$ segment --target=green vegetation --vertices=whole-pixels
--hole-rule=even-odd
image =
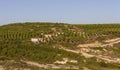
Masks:
[[[81,24],[79,25],[73,24],[55,23],[38,23],[40,22],[32,23],[28,22],[24,23],[19,23],[11,24],[0,26],[0,60],[12,60],[19,61],[22,59],[33,61],[40,63],[46,64],[55,62],[56,60],[60,60],[65,57],[69,57],[67,58],[78,60],[78,65],[83,66],[83,67],[86,66],[94,70],[98,70],[97,68],[103,67],[100,69],[104,68],[108,68],[103,70],[110,70],[108,69],[113,67],[110,66],[117,67],[118,70],[119,68],[120,67],[116,65],[118,64],[113,65],[102,62],[99,63],[95,60],[97,59],[87,59],[86,63],[83,63],[84,57],[78,54],[77,54],[60,49],[58,45],[61,45],[62,47],[66,47],[72,49],[76,49],[76,46],[80,44],[87,43],[89,43],[97,41],[102,41],[107,39],[120,37],[120,24],[89,24],[85,25]],[[46,42],[41,42],[38,44],[31,42],[31,38],[33,38],[34,37],[42,37],[45,41]],[[58,34],[56,33],[61,33],[57,36],[54,36],[46,38],[45,35],[48,34]],[[92,48],[95,49],[100,49],[101,51],[101,48]],[[117,54],[120,51],[116,51]],[[54,49],[53,46],[54,46],[56,47]]]

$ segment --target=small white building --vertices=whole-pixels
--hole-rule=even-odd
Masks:
[[[31,38],[31,40],[34,44],[35,43],[43,42],[43,38],[37,37],[33,37],[35,38]]]

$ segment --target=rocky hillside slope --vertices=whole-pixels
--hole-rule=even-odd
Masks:
[[[79,70],[120,70],[120,24],[75,24],[55,23],[42,23],[38,22],[34,23],[30,22],[25,22],[27,23],[17,23],[0,26],[0,69],[3,70],[30,70]]]

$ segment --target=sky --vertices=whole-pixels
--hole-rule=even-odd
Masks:
[[[75,24],[98,23],[120,23],[120,0],[0,0],[0,24],[5,24],[17,22],[56,22],[71,23]]]

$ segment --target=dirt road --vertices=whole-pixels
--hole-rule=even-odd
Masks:
[[[35,66],[39,68],[50,69],[73,69],[78,70],[80,68],[77,66],[69,65],[71,66],[65,65],[61,65],[49,64],[40,64],[32,61],[28,61],[20,60],[23,62],[29,65]]]
[[[85,51],[81,49],[90,50],[90,47],[82,47],[78,50],[74,50],[62,47],[63,48],[59,48],[64,50],[70,52],[72,52],[77,54],[81,54],[85,57],[88,58],[95,57],[99,59],[103,60],[110,63],[110,62],[115,63],[120,63],[120,58],[114,58],[107,56],[101,55],[103,54],[99,55],[92,54],[85,52],[87,51]],[[111,46],[115,44],[120,43],[120,39],[118,37],[117,39],[113,39],[108,42],[110,43],[99,45],[101,46],[93,46],[96,47],[104,47]],[[92,44],[93,44],[93,43],[92,42]],[[87,43],[87,45],[88,45],[88,44]]]

